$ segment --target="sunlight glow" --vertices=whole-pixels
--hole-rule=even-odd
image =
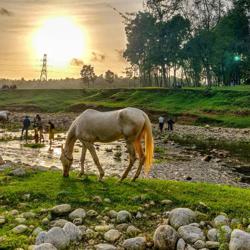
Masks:
[[[47,19],[39,29],[34,33],[33,38],[33,47],[36,54],[39,58],[43,58],[43,54],[47,54],[48,58],[48,63],[54,66],[59,68],[66,67],[70,62],[74,58],[82,58],[86,50],[86,37],[83,29],[77,24],[69,17],[54,17],[56,18]]]

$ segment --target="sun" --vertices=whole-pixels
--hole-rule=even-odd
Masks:
[[[74,20],[69,17],[56,17],[49,19],[45,20],[41,27],[34,33],[33,38],[33,47],[37,56],[41,59],[44,54],[47,54],[49,64],[56,67],[64,67],[68,65],[73,58],[83,58],[86,48],[86,37],[84,31],[84,29],[74,22]]]

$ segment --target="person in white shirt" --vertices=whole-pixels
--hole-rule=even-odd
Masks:
[[[159,127],[161,134],[163,132],[164,122],[164,117],[161,116],[158,118],[159,122]]]

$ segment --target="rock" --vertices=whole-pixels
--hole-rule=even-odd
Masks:
[[[114,246],[109,244],[99,244],[95,246],[95,249],[98,250],[114,250],[118,249]]]
[[[104,202],[109,203],[111,203],[111,200],[109,198],[105,198],[104,201]]]
[[[136,217],[136,219],[141,219],[142,217],[142,216],[141,212],[137,212]]]
[[[132,216],[128,211],[124,210],[120,211],[117,213],[117,222],[119,223],[123,223],[130,222],[132,218]]]
[[[131,238],[124,241],[122,246],[126,249],[124,250],[145,250],[146,248],[146,241],[144,237],[138,237],[134,238]]]
[[[50,220],[46,217],[42,219],[42,224],[44,225],[48,225],[50,221],[48,221]]]
[[[181,226],[178,230],[178,234],[179,232],[180,237],[182,237],[185,241],[186,242],[190,244],[194,244],[196,241],[200,240],[204,241],[205,240],[205,236],[203,232],[200,228],[199,228],[195,226],[188,225],[184,226]]]
[[[214,223],[216,227],[218,227],[224,225],[228,225],[229,223],[229,219],[224,215],[219,215],[215,218],[214,219]]]
[[[168,225],[160,225],[156,230],[153,237],[154,245],[155,248],[161,250],[175,250],[176,243],[178,238],[178,235],[175,229]]]
[[[63,229],[66,234],[70,239],[72,241],[80,241],[82,237],[82,232],[77,226],[70,222],[68,222],[64,225]]]
[[[200,240],[197,241],[193,244],[194,248],[199,249],[205,248],[206,244],[204,241]]]
[[[104,239],[107,241],[112,243],[116,241],[120,238],[121,234],[118,230],[114,229],[112,229],[108,231],[104,234]]]
[[[0,166],[5,164],[5,162],[2,157],[1,155],[0,157]]]
[[[50,227],[59,227],[63,228],[66,223],[68,223],[68,221],[64,219],[59,219],[57,220],[51,221],[50,225],[52,226]]]
[[[10,176],[11,175],[19,177],[22,177],[26,175],[26,173],[25,169],[21,168],[18,168],[13,170],[10,172]]]
[[[85,233],[87,239],[92,239],[97,238],[95,237],[99,234],[97,233],[91,229],[87,229]]]
[[[115,210],[112,210],[108,211],[107,215],[112,219],[115,218],[117,218],[117,212]]]
[[[15,217],[15,222],[19,223],[20,224],[25,224],[26,223],[26,219],[22,217],[17,217],[16,219]]]
[[[49,243],[43,243],[43,244],[36,246],[32,249],[36,250],[57,250],[57,248],[51,244]]]
[[[111,225],[98,225],[96,226],[95,227],[95,231],[98,232],[106,232],[114,227]]]
[[[71,205],[67,204],[60,204],[62,205],[58,205],[52,208],[51,212],[56,215],[62,215],[70,212],[71,210]]]
[[[15,209],[13,211],[12,209],[9,213],[10,215],[15,216],[19,214],[19,211]]]
[[[249,250],[250,248],[250,233],[247,233],[241,230],[237,229],[233,230],[233,231],[231,235],[231,238],[229,246],[229,250]]]
[[[6,222],[6,220],[4,216],[0,216],[0,225],[7,223]]]
[[[182,238],[180,238],[177,243],[176,250],[185,250],[186,243],[185,242]]]
[[[168,206],[173,204],[173,201],[171,200],[163,200],[162,199],[161,204],[164,205]]]
[[[82,225],[83,221],[83,219],[81,218],[76,218],[73,220],[73,224],[78,225]]]
[[[99,215],[98,214],[95,210],[91,210],[87,211],[87,216],[91,217],[95,217]]]
[[[134,237],[138,235],[141,231],[139,229],[132,225],[128,226],[128,227],[126,231],[127,235],[131,237]]]
[[[30,219],[35,218],[36,214],[32,212],[26,212],[21,215],[26,219]]]
[[[121,223],[123,224],[118,224],[116,227],[116,229],[122,232],[127,230],[127,229],[129,225],[125,223]]]
[[[191,210],[187,208],[177,208],[173,210],[172,210],[169,215],[169,221],[172,226],[176,229],[177,229],[181,226],[190,224],[191,223],[195,222],[196,218],[196,214]]]
[[[21,234],[27,231],[28,229],[29,228],[25,225],[20,225],[16,226],[16,227],[12,229],[12,232],[15,234]]]
[[[102,203],[102,198],[99,196],[94,196],[93,199],[94,202],[98,203]]]
[[[43,229],[39,227],[38,227],[34,229],[32,233],[32,235],[37,236],[41,231],[42,233]]]
[[[220,243],[219,242],[211,241],[207,241],[206,244],[206,248],[211,249],[218,249],[220,245]]]
[[[86,213],[84,209],[80,208],[79,208],[75,210],[69,214],[69,217],[71,221],[72,221],[77,218],[85,219],[84,218],[86,217]]]
[[[217,229],[213,228],[209,230],[208,229],[207,235],[207,239],[208,237],[209,241],[217,241],[218,239],[217,234],[218,236],[218,232]]]
[[[186,250],[197,250],[191,246],[192,245],[187,245],[185,249]]]
[[[42,232],[38,235],[36,241],[36,245],[38,242],[45,243],[50,243],[59,249],[65,249],[69,246],[70,240],[70,239],[63,229],[59,227],[54,227],[51,229],[46,233],[47,232]]]

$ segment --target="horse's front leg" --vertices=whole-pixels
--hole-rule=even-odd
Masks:
[[[84,143],[82,143],[82,151],[80,161],[81,166],[81,170],[79,174],[79,177],[81,177],[85,174],[84,165],[86,155],[86,151],[87,149]]]
[[[102,168],[97,155],[96,152],[94,145],[91,143],[85,143],[85,144],[87,148],[90,152],[93,159],[98,169],[100,174],[99,179],[99,181],[103,181],[102,180],[104,176],[104,170]]]

